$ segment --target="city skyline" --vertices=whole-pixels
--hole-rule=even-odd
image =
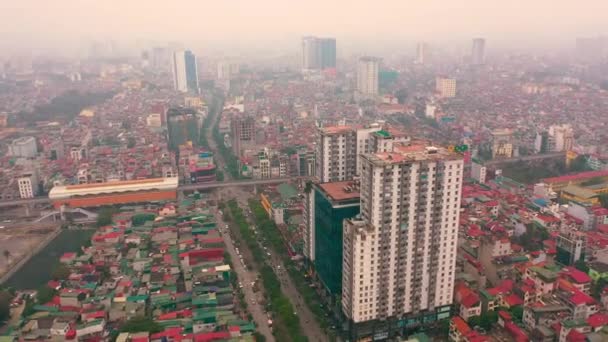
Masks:
[[[465,45],[464,41],[476,36],[486,37],[494,47],[503,48],[564,47],[572,45],[572,41],[580,36],[594,36],[608,33],[608,27],[601,15],[606,5],[601,0],[585,1],[585,6],[571,3],[542,0],[524,4],[522,0],[507,2],[468,0],[454,5],[436,0],[415,5],[397,1],[388,1],[380,8],[372,1],[357,1],[346,8],[342,2],[328,3],[317,0],[300,4],[287,5],[275,0],[253,2],[237,1],[226,2],[184,1],[181,8],[188,7],[189,11],[184,13],[168,3],[133,1],[127,3],[112,1],[86,3],[72,0],[55,1],[52,7],[41,6],[38,2],[27,0],[11,2],[0,15],[6,29],[0,32],[1,49],[15,53],[82,53],[90,42],[96,40],[113,40],[129,46],[146,42],[179,41],[197,50],[239,51],[256,46],[286,49],[298,49],[294,41],[308,35],[331,36],[339,40],[345,51],[378,47],[389,42],[393,44],[423,40],[433,43]],[[213,12],[202,21],[196,17]],[[360,25],[361,20],[375,25]]]

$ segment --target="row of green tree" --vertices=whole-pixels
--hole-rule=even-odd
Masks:
[[[304,272],[302,272],[288,254],[286,250],[285,244],[276,224],[269,217],[267,213],[259,202],[254,199],[250,199],[248,204],[255,218],[258,230],[271,245],[271,247],[277,255],[280,255],[288,273],[298,291],[317,320],[322,329],[326,330],[329,325],[318,296],[314,289],[309,286]]]
[[[280,282],[270,266],[267,264],[267,260],[264,253],[256,240],[242,211],[237,202],[233,198],[227,205],[234,223],[237,225],[242,238],[246,243],[257,265],[262,265],[260,272],[261,279],[270,303],[271,310],[274,312],[275,324],[275,328],[274,333],[277,341],[307,341],[306,337],[302,332],[300,322],[290,301],[282,292]]]

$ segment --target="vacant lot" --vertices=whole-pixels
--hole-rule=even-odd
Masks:
[[[51,227],[37,228],[20,227],[8,228],[0,230],[0,274],[4,274],[7,270],[7,264],[9,260],[13,264],[14,264],[41,243],[47,236],[53,232],[55,228]],[[7,258],[5,255],[6,251],[11,254]]]
[[[19,289],[35,289],[44,284],[50,280],[52,271],[59,262],[60,256],[66,252],[77,252],[84,243],[90,239],[95,230],[63,230],[59,235],[37,254],[31,258],[28,262],[7,281],[6,285]]]

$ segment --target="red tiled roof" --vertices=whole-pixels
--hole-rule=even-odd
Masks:
[[[554,216],[546,215],[539,214],[537,217],[539,220],[550,223],[555,223],[560,222],[560,219]]]
[[[585,342],[586,340],[586,338],[584,334],[574,329],[571,329],[566,338],[566,341],[571,342]]]
[[[473,292],[469,294],[469,295],[462,299],[461,303],[464,307],[469,308],[473,307],[474,306],[479,303],[480,303],[480,299],[478,295],[475,293]]]
[[[590,283],[592,280],[590,276],[583,272],[573,267],[567,267],[562,270],[562,272],[570,278],[576,283],[581,284]]]
[[[452,318],[452,322],[454,325],[456,329],[462,335],[466,335],[471,329],[467,323],[459,316],[456,316]]]
[[[608,325],[608,315],[599,313],[594,314],[588,317],[587,322],[591,327],[595,328],[603,326]]]
[[[512,306],[522,305],[524,303],[522,299],[518,296],[514,294],[511,294],[504,299],[507,304],[511,307]]]
[[[591,304],[596,303],[594,299],[588,295],[580,291],[577,291],[574,295],[570,297],[570,300],[573,304],[578,305],[587,304]]]

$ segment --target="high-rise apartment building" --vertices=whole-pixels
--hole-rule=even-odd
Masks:
[[[199,93],[199,88],[197,64],[196,56],[190,50],[186,50],[182,51],[177,51],[172,54],[172,69],[174,84],[174,89],[177,91],[187,93],[185,92]]]
[[[314,70],[334,68],[336,67],[336,38],[322,38],[309,36],[302,39],[302,68],[305,70]]]
[[[563,125],[553,125],[549,127],[548,133],[550,145],[551,150],[556,152],[567,151],[571,150],[573,146],[574,140],[574,136],[572,127],[568,123]]]
[[[240,67],[238,63],[230,61],[225,60],[223,61],[218,62],[217,67],[217,79],[220,80],[229,80],[239,73],[240,69]]]
[[[362,57],[358,59],[357,72],[357,91],[364,97],[375,97],[378,93],[378,77],[379,59],[372,57]]]
[[[406,329],[430,323],[450,316],[454,283],[461,190],[463,178],[463,159],[461,155],[444,149],[417,142],[407,145],[395,146],[392,152],[375,153],[362,155],[360,194],[360,216],[345,220],[343,235],[342,311],[350,322],[350,338],[355,341],[362,337],[389,338]]]
[[[415,64],[424,64],[428,62],[429,48],[428,44],[424,42],[420,42],[417,44]]]
[[[254,145],[256,132],[255,131],[255,121],[253,117],[249,116],[236,116],[231,120],[232,143],[232,147],[234,152],[237,157],[241,157],[243,146],[250,146]]]
[[[20,198],[31,198],[35,197],[38,193],[38,178],[35,173],[27,173],[18,178],[17,182],[19,190]]]
[[[485,60],[485,39],[483,38],[474,38],[473,41],[471,59],[472,64],[475,65],[479,65],[484,64]]]
[[[351,180],[355,176],[356,170],[357,148],[357,133],[355,128],[350,126],[334,126],[330,127],[322,127],[317,130],[316,159],[317,170],[316,174],[318,179],[322,182],[333,182]]]
[[[452,78],[440,77],[436,77],[436,91],[439,97],[444,98],[452,98],[456,96],[456,80]]]

